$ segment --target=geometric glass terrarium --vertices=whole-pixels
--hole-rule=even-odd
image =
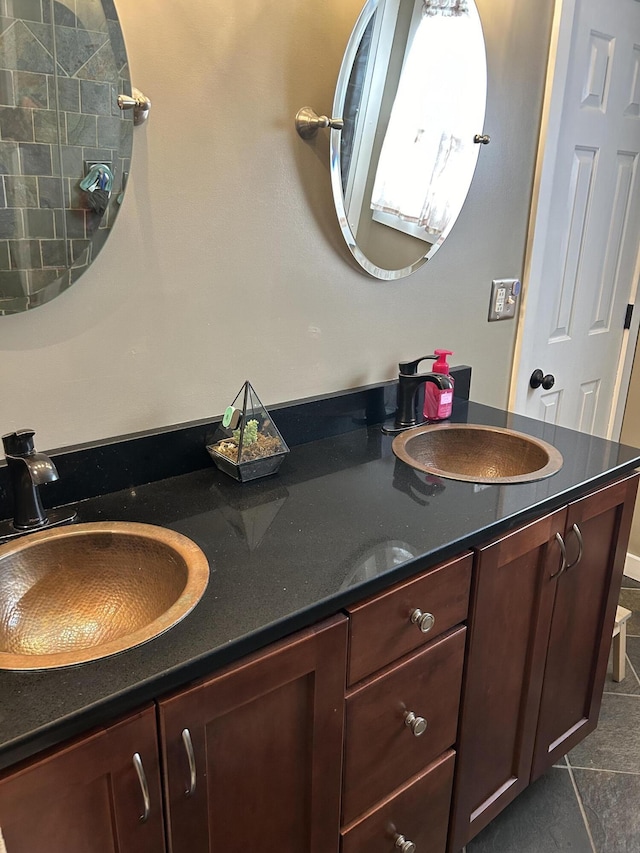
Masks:
[[[207,450],[218,468],[238,480],[244,482],[268,475],[276,472],[289,450],[273,421],[249,381],[245,381],[233,402],[225,411],[222,422],[215,434],[213,443],[207,446]]]

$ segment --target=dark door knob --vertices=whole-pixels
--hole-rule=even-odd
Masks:
[[[532,389],[536,389],[541,386],[545,390],[549,390],[555,385],[555,377],[551,374],[544,375],[542,370],[536,368],[531,375],[529,384]]]

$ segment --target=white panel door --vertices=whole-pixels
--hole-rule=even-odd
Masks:
[[[604,436],[613,434],[618,372],[628,333],[623,328],[627,304],[635,296],[640,228],[640,1],[632,0],[565,0],[559,31],[558,50],[536,214],[525,282],[527,292],[524,317],[519,330],[517,367],[514,372],[510,404],[517,411],[550,422]],[[531,388],[529,380],[535,368],[556,379],[552,388]]]

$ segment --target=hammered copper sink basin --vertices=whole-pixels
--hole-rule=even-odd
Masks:
[[[172,627],[190,612],[204,593],[210,575],[207,559],[198,546],[184,535],[153,525],[123,522],[98,522],[73,525],[35,532],[0,546],[0,669],[21,670],[39,670],[73,665],[115,654],[150,640]]]
[[[416,427],[400,434],[393,440],[392,449],[396,456],[417,470],[445,478],[484,484],[511,484],[532,482],[552,475],[562,468],[563,460],[559,451],[547,442],[510,429],[468,424],[436,424]]]

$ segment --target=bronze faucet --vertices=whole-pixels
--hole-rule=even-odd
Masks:
[[[48,456],[35,450],[33,437],[35,433],[30,428],[3,435],[2,440],[13,493],[14,509],[13,527],[16,532],[28,532],[72,520],[76,515],[75,510],[53,512],[50,519],[44,511],[38,490],[39,485],[57,480],[59,476],[55,464]]]
[[[448,375],[433,373],[418,374],[417,369],[420,362],[424,360],[433,360],[438,356],[432,355],[422,357],[413,361],[399,363],[397,410],[393,429],[383,428],[384,432],[396,433],[419,425],[416,414],[416,395],[420,386],[426,382],[433,382],[440,390],[453,389],[453,383]],[[419,423],[426,423],[422,419]]]

